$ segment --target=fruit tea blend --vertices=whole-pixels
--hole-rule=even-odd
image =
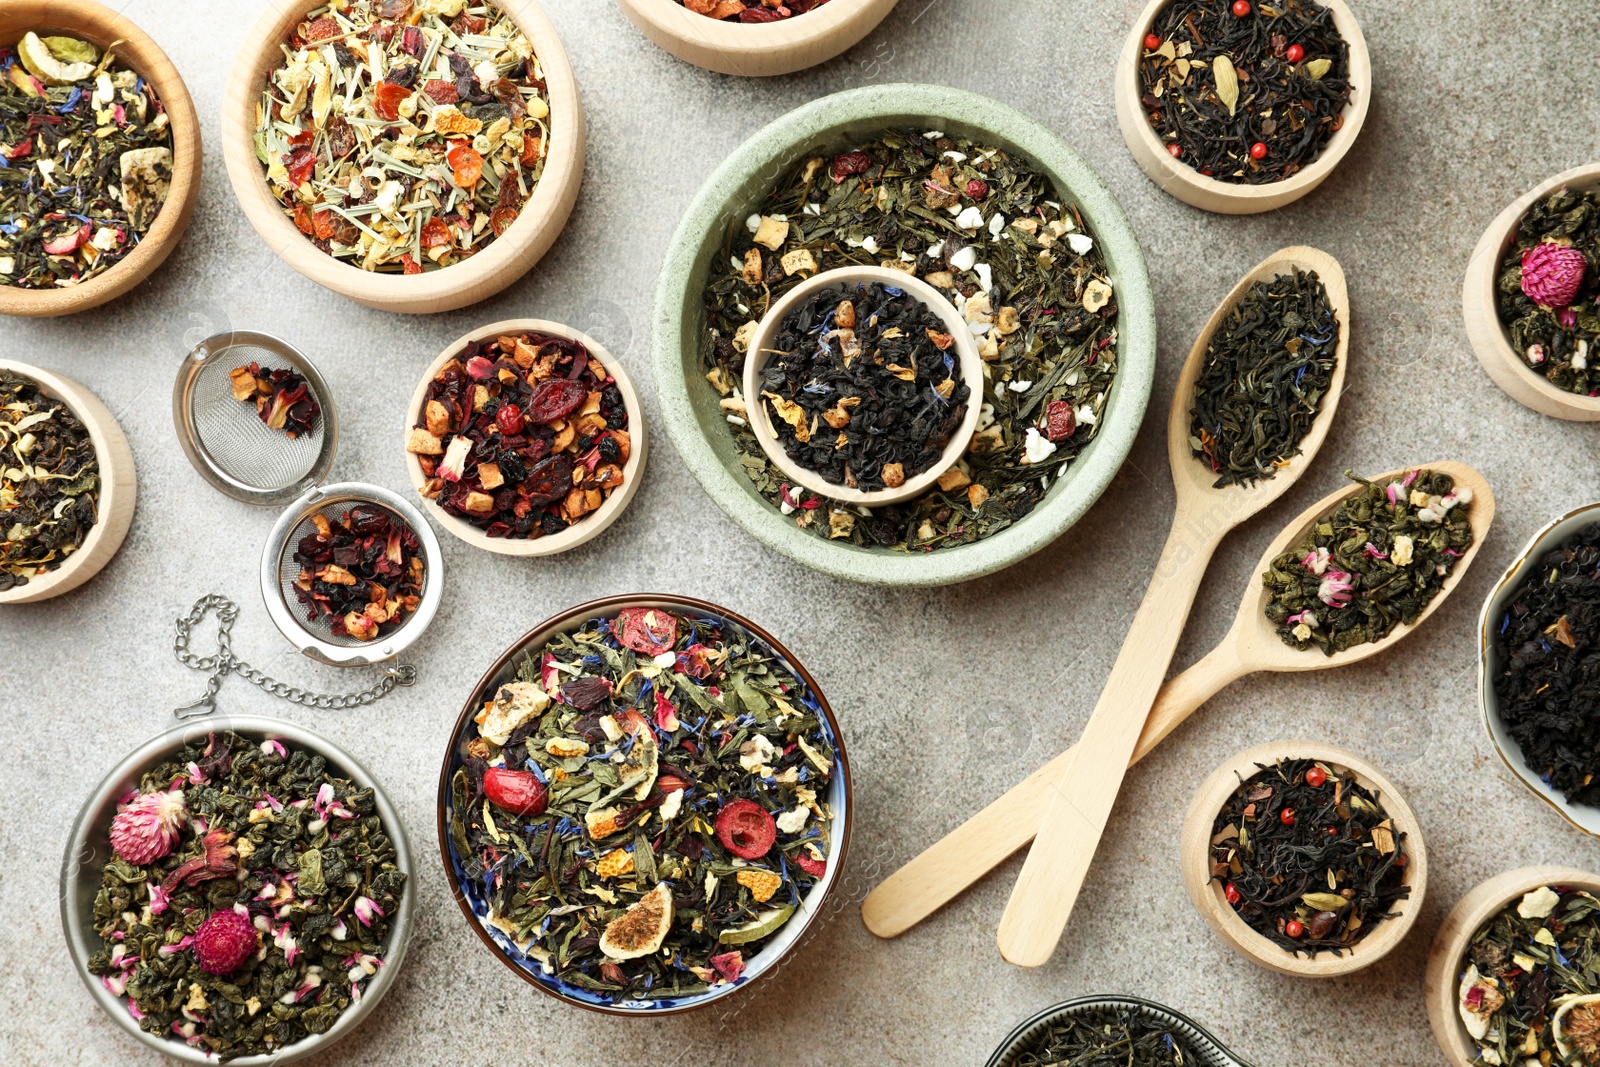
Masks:
[[[487,903],[487,924],[540,965],[539,980],[607,1001],[677,999],[739,982],[750,962],[790,919],[827,869],[834,826],[828,796],[836,762],[831,734],[815,695],[761,642],[731,622],[631,606],[560,636],[524,657],[513,680],[490,691],[468,734],[464,765],[451,779],[450,840],[462,873]]]
[[[690,11],[719,20],[749,24],[779,22],[817,9],[825,5],[830,0],[674,0]]]
[[[733,224],[709,269],[701,350],[708,381],[719,395],[744,470],[765,499],[802,529],[821,537],[892,550],[929,551],[982,541],[1025,517],[1094,437],[1116,374],[1117,301],[1102,255],[1076,206],[1030,163],[1005,151],[937,130],[890,130],[845,152],[813,155],[780,180],[747,220]],[[745,357],[759,319],[783,293],[818,271],[851,265],[885,266],[912,274],[949,296],[973,333],[986,367],[977,433],[960,463],[942,476],[937,487],[905,503],[862,510],[818,497],[788,484],[767,460],[747,424],[749,400],[738,391]]]

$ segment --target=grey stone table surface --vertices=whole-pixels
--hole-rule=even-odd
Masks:
[[[650,295],[668,235],[711,164],[770,119],[825,92],[877,82],[925,80],[986,93],[1041,119],[1088,158],[1120,198],[1147,253],[1159,306],[1160,362],[1150,414],[1122,473],[1086,519],[1022,566],[953,588],[889,593],[826,579],[765,551],[712,507],[657,425],[647,483],[621,522],[590,545],[553,560],[509,562],[443,537],[449,586],[441,613],[415,652],[420,684],[367,710],[334,713],[288,708],[235,679],[222,690],[226,709],[289,716],[354,751],[395,795],[420,857],[418,928],[399,983],[364,1027],[317,1064],[979,1064],[1014,1023],[1045,1004],[1092,991],[1146,994],[1194,1015],[1254,1064],[1437,1064],[1421,1003],[1423,959],[1443,912],[1478,880],[1531,861],[1600,866],[1600,848],[1519,787],[1492,752],[1477,719],[1472,625],[1493,579],[1539,525],[1600,495],[1598,429],[1533,415],[1498,392],[1470,355],[1459,313],[1459,280],[1476,237],[1503,205],[1546,176],[1600,156],[1594,91],[1600,10],[1588,0],[1355,2],[1372,50],[1376,89],[1364,135],[1329,182],[1297,205],[1249,219],[1206,215],[1165,196],[1136,169],[1116,128],[1110,85],[1116,49],[1143,0],[906,0],[863,44],[816,70],[768,81],[737,80],[685,66],[649,44],[608,0],[546,0],[582,83],[591,134],[584,192],[565,234],[532,274],[483,306],[421,320],[367,311],[300,278],[264,247],[235,205],[220,162],[219,106],[232,57],[264,0],[119,0],[185,73],[205,129],[206,171],[194,227],[165,269],[118,304],[65,321],[0,323],[0,351],[63,372],[93,388],[120,417],[139,463],[139,514],[123,551],[96,581],[55,602],[0,613],[0,1006],[0,1060],[8,1064],[157,1064],[100,1014],[64,951],[55,888],[64,838],[86,791],[204,684],[171,658],[172,621],[212,590],[243,604],[235,646],[270,674],[337,692],[367,680],[297,659],[266,619],[254,573],[273,514],[225,499],[204,484],[181,455],[170,416],[170,382],[188,345],[226,325],[276,333],[308,350],[336,390],[344,436],[334,475],[407,489],[397,425],[426,362],[470,326],[512,316],[541,316],[586,328],[624,361],[657,417],[647,356]],[[469,932],[434,856],[435,777],[450,725],[480,672],[513,638],[555,611],[589,597],[649,589],[702,596],[754,617],[806,660],[841,716],[856,783],[855,849],[834,907],[781,973],[721,1008],[665,1020],[612,1020],[560,1005],[513,978]],[[1050,964],[1023,972],[998,959],[993,932],[1019,863],[1014,860],[927,923],[891,943],[870,936],[856,914],[865,889],[1076,737],[1108,671],[1160,547],[1174,499],[1164,457],[1163,417],[1182,356],[1217,300],[1257,260],[1286,243],[1316,244],[1345,264],[1355,312],[1349,390],[1316,469],[1278,505],[1228,538],[1214,562],[1173,667],[1189,664],[1221,636],[1261,549],[1286,519],[1357,471],[1453,457],[1480,468],[1501,505],[1492,539],[1454,600],[1395,652],[1333,674],[1252,677],[1232,685],[1130,775],[1069,930]],[[1227,756],[1264,739],[1310,735],[1354,748],[1388,772],[1420,814],[1435,862],[1424,915],[1409,940],[1382,964],[1350,978],[1311,984],[1265,973],[1227,951],[1187,902],[1175,864],[1180,815],[1199,779]]]

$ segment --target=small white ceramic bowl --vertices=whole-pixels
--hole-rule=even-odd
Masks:
[[[790,290],[760,320],[746,356],[742,384],[750,427],[769,460],[793,482],[824,498],[870,507],[891,504],[913,498],[927,491],[942,475],[954,466],[965,452],[977,426],[983,391],[983,365],[968,325],[952,304],[929,284],[905,272],[883,267],[848,267],[822,272]],[[875,284],[900,289],[917,299],[938,316],[953,339],[961,376],[969,390],[966,415],[931,468],[895,487],[871,491],[855,489],[830,481],[792,461],[772,430],[765,406],[760,401],[760,375],[785,319],[799,304],[821,290],[837,287],[848,295],[861,286]]]

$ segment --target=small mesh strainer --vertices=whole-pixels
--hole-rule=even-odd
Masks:
[[[264,547],[261,564],[262,594],[272,619],[286,638],[306,655],[330,665],[351,666],[379,663],[395,658],[419,638],[438,609],[443,587],[442,556],[436,535],[419,511],[396,493],[375,485],[351,482],[311,488],[284,511],[275,524]],[[420,542],[424,573],[418,609],[403,616],[397,628],[370,642],[332,633],[327,616],[308,621],[309,610],[297,599],[295,584],[302,568],[293,558],[299,541],[317,531],[312,518],[320,513],[335,523],[354,509],[383,511],[410,528]]]
[[[250,331],[232,331],[207,338],[186,356],[174,385],[173,410],[181,446],[196,469],[213,487],[238,500],[263,506],[280,505],[293,500],[328,476],[338,441],[337,418],[331,392],[313,364],[295,348],[272,336]],[[265,370],[290,369],[303,376],[321,412],[312,430],[293,439],[265,425],[253,403],[236,400],[228,377],[234,369],[256,362]]]

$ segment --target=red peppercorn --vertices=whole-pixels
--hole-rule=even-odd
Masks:
[[[1340,831],[1335,827],[1330,826],[1327,829],[1328,836],[1333,837],[1339,836]]]
[[[1313,766],[1306,771],[1305,776],[1305,781],[1307,785],[1313,788],[1319,788],[1323,786],[1327,779],[1327,774],[1321,767]]]
[[[1224,894],[1225,898],[1230,905],[1237,905],[1241,901],[1242,896],[1235,884],[1230,882],[1225,887]]]
[[[1181,146],[1175,143],[1167,145],[1167,150],[1172,157],[1177,158],[1181,156],[1182,152]]]
[[[1296,822],[1296,814],[1293,808],[1283,808],[1280,813],[1280,821],[1286,826],[1293,826]]]
[[[1250,154],[1252,159],[1259,160],[1264,159],[1268,153],[1268,148],[1266,144],[1262,142],[1255,142],[1250,149]]]
[[[1290,64],[1297,64],[1304,58],[1305,50],[1300,44],[1291,44],[1286,50],[1285,57]]]
[[[1147,51],[1155,51],[1161,47],[1162,40],[1158,34],[1152,33],[1147,34],[1144,40],[1144,46]]]
[[[1291,920],[1285,924],[1284,934],[1292,939],[1298,939],[1303,936],[1304,930],[1303,924],[1296,920]]]
[[[1232,6],[1232,12],[1236,17],[1243,18],[1251,14],[1252,7],[1248,0],[1235,0]]]
[[[986,181],[979,179],[973,179],[966,184],[966,192],[967,196],[975,200],[982,200],[989,194],[989,187]]]
[[[496,414],[496,422],[502,433],[508,435],[516,435],[522,431],[524,424],[524,416],[522,410],[513,403],[503,403],[499,408]]]

